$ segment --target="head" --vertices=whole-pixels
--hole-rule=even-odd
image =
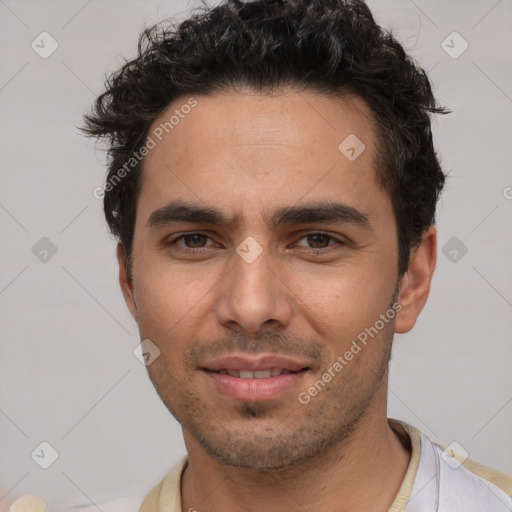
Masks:
[[[435,206],[445,180],[433,147],[429,114],[444,111],[436,106],[427,74],[413,63],[393,36],[379,28],[364,2],[335,0],[267,0],[248,2],[228,0],[179,24],[162,23],[141,34],[138,56],[110,76],[83,129],[88,135],[105,138],[109,144],[108,176],[103,195],[106,220],[118,243],[121,289],[142,335],[161,351],[147,370],[162,400],[183,426],[187,445],[196,445],[226,464],[262,469],[287,467],[315,456],[348,437],[365,418],[384,414],[388,365],[394,332],[409,332],[426,301],[436,257]],[[238,370],[262,369],[261,365],[289,366],[290,376],[252,378],[233,386]],[[240,448],[233,454],[232,442]]]

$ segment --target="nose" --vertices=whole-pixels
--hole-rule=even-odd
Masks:
[[[286,279],[277,262],[265,249],[254,261],[246,260],[237,253],[233,254],[233,265],[219,287],[215,307],[218,322],[229,329],[255,335],[270,329],[283,330],[292,320],[294,295],[286,283]]]

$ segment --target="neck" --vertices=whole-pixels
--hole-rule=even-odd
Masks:
[[[403,446],[395,432],[389,426],[386,415],[386,396],[383,400],[378,400],[385,410],[370,411],[360,422],[350,436],[332,446],[325,452],[297,466],[267,472],[226,466],[206,454],[196,441],[185,436],[189,458],[189,463],[182,480],[182,511],[196,510],[200,512],[240,511],[266,512],[270,508],[275,512],[284,512],[310,510],[325,512],[335,510],[339,512],[387,511],[392,504],[406,472],[410,457],[409,450]]]

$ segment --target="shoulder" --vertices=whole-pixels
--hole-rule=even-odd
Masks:
[[[507,474],[484,465],[468,458],[465,458],[455,452],[452,455],[461,465],[473,474],[491,483],[506,493],[507,495],[512,497],[512,475]],[[447,447],[441,444],[440,444],[440,448],[444,451]]]
[[[188,457],[183,457],[148,494],[147,490],[142,493],[132,494],[104,502],[91,503],[87,504],[79,505],[67,509],[66,512],[98,512],[99,509],[103,512],[161,512],[162,509],[160,505],[165,501],[166,507],[173,503],[174,508],[166,508],[164,512],[181,512],[181,508],[176,508],[180,500],[180,485],[182,472],[188,461]]]
[[[391,420],[396,432],[398,424],[405,430],[411,440],[412,450],[410,466],[416,466],[408,469],[409,478],[402,485],[398,510],[402,510],[405,504],[411,502],[411,511],[434,509],[436,500],[440,511],[465,510],[463,512],[508,510],[512,512],[512,476],[469,459],[466,451],[456,443],[445,444],[441,441],[431,439],[407,423]],[[419,460],[413,465],[414,457]]]
[[[466,477],[474,476],[498,488],[511,498],[512,496],[512,475],[502,472],[479,463],[467,457],[467,454],[458,453],[453,444],[447,444],[442,441],[431,439],[430,441],[436,446],[440,453],[442,461],[445,463],[450,460],[454,462],[447,465],[453,468],[460,466],[468,472]],[[409,435],[414,445],[424,436],[418,429],[404,422],[396,420],[390,420],[396,424],[400,424]]]
[[[115,499],[104,502],[85,505],[78,505],[68,509],[66,512],[98,512],[99,509],[103,512],[138,512],[141,500],[143,496],[138,495],[134,495]]]
[[[163,479],[147,495],[141,504],[139,512],[162,512],[161,504],[165,503],[166,508],[165,512],[181,512],[181,498],[180,491],[182,474],[188,463],[188,456],[185,456],[175,465]]]

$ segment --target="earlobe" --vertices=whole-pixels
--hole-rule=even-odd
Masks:
[[[410,331],[414,326],[419,315],[426,303],[429,294],[431,282],[436,263],[437,235],[434,226],[430,226],[428,230],[424,231],[420,242],[411,252],[408,268],[401,280],[400,285],[398,300],[402,307],[397,317],[395,325],[395,332],[401,334]]]
[[[118,241],[117,248],[117,256],[119,267],[119,282],[124,299],[127,306],[134,319],[137,321],[137,307],[134,299],[133,282],[128,272],[126,255],[122,244]]]

